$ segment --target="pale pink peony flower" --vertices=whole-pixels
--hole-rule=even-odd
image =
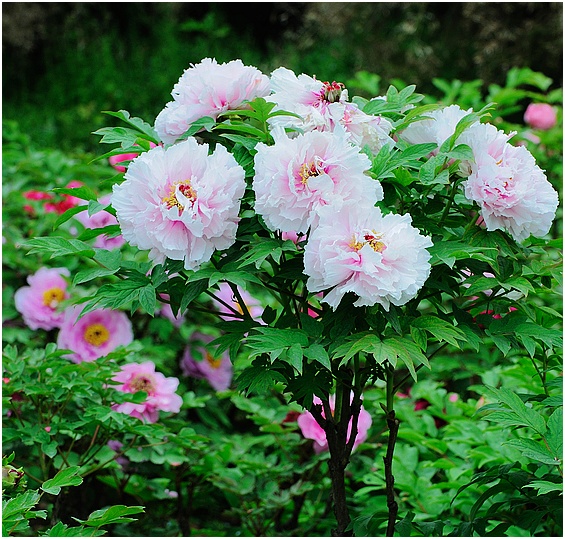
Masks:
[[[175,85],[172,92],[173,99],[158,115],[155,122],[155,129],[162,141],[168,144],[174,143],[178,137],[185,133],[191,124],[202,117],[211,117],[215,120],[219,114],[228,110],[242,108],[245,102],[268,95],[270,91],[269,78],[254,67],[244,65],[241,60],[235,60],[219,65],[215,59],[205,58],[197,65],[192,64],[190,68],[186,70]]]
[[[313,440],[314,451],[318,454],[329,449],[325,432],[313,416],[308,410],[298,416],[297,423],[304,437]],[[372,423],[371,415],[361,406],[357,427],[358,432],[354,442],[353,449],[354,450],[367,439],[368,431]],[[331,395],[329,399],[330,408],[333,412],[335,408],[335,395]],[[315,395],[312,403],[321,405],[322,401]],[[351,434],[352,424],[351,419],[348,428],[348,440]],[[323,410],[321,415],[325,417]]]
[[[343,131],[330,133],[313,131],[291,139],[280,130],[276,129],[272,132],[276,143],[270,147],[261,143],[256,146],[258,151],[255,157],[255,176],[252,184],[256,195],[255,211],[262,216],[269,228],[285,232],[306,233],[311,226],[316,226],[318,210],[329,203],[337,211],[347,199],[363,199],[374,203],[383,198],[383,192],[380,183],[365,174],[371,166],[369,158],[356,147],[349,143]]]
[[[229,284],[224,282],[219,284],[219,290],[214,292],[215,296],[232,307],[241,314],[243,314],[243,309]],[[259,301],[244,290],[241,290],[238,286],[238,290],[249,313],[253,319],[262,323],[261,318],[264,309]],[[212,301],[218,311],[227,315],[219,317],[227,321],[234,320],[234,316],[230,316],[231,312],[225,305],[213,298]]]
[[[88,211],[86,211],[78,213],[75,217],[80,222],[88,229],[95,229],[118,224],[117,220],[113,215],[103,209],[89,217]],[[123,236],[119,235],[115,237],[109,237],[103,234],[96,237],[94,247],[110,250],[120,248],[125,242]],[[105,206],[109,205],[111,195],[105,195],[99,199],[99,203]]]
[[[57,346],[61,349],[67,349],[73,352],[69,357],[75,363],[86,361],[90,362],[107,355],[119,346],[126,346],[133,341],[132,324],[124,312],[105,309],[98,309],[85,314],[80,320],[76,320],[83,309],[77,306],[67,309],[58,335]]]
[[[125,239],[131,244],[141,249],[150,249],[149,257],[157,263],[162,263],[167,258],[184,261],[185,269],[195,269],[209,260],[216,249],[226,249],[234,243],[239,217],[240,200],[245,190],[245,172],[223,146],[218,145],[212,154],[208,156],[208,145],[197,143],[195,139],[191,138],[167,149],[157,147],[142,154],[130,164],[122,184],[114,186],[111,200]]]
[[[544,130],[548,130],[555,126],[557,122],[557,117],[555,109],[551,105],[543,103],[530,103],[527,108],[524,115],[524,121],[532,127],[536,129]]]
[[[60,327],[64,318],[64,313],[58,310],[59,304],[64,300],[69,298],[67,291],[67,282],[64,276],[69,277],[71,273],[65,268],[40,268],[35,274],[28,276],[27,281],[29,285],[16,290],[14,297],[16,310],[21,314],[27,326],[33,330],[42,329],[49,330]]]
[[[312,293],[332,289],[321,299],[335,310],[346,292],[354,292],[358,297],[355,306],[370,306],[380,303],[387,311],[391,303],[400,306],[414,298],[430,274],[429,252],[425,249],[432,246],[432,242],[411,225],[411,216],[391,214],[382,217],[380,209],[352,201],[336,214],[330,206],[320,209],[320,221],[318,227],[314,229],[305,248],[304,258],[305,274],[309,276],[307,287]]]
[[[457,105],[451,105],[446,107],[427,112],[425,114],[426,119],[415,121],[398,134],[399,138],[411,144],[435,143],[439,146],[453,135],[458,122],[469,113],[473,112],[472,109],[464,110]],[[458,139],[457,144],[462,143]]]
[[[362,148],[366,145],[376,154],[384,145],[393,145],[394,141],[389,136],[393,124],[384,118],[365,114],[354,104],[348,102],[348,93],[343,84],[335,82],[323,82],[305,74],[297,75],[287,68],[281,67],[271,73],[271,86],[274,93],[266,99],[277,104],[274,111],[283,110],[299,116],[281,115],[269,119],[270,126],[288,128],[303,132],[315,131],[333,131],[340,124],[350,135],[350,141]]]
[[[155,423],[158,419],[159,411],[178,413],[182,405],[182,398],[175,393],[180,381],[174,377],[166,377],[161,373],[155,371],[155,363],[148,361],[140,364],[132,363],[124,365],[119,372],[111,379],[121,384],[116,387],[117,390],[126,393],[134,393],[142,391],[148,394],[145,401],[139,404],[128,402],[113,405],[112,409],[140,419],[149,423]]]
[[[507,142],[510,137],[489,124],[476,123],[462,134],[461,141],[472,148],[476,161],[469,164],[469,175],[463,186],[466,198],[477,203],[481,210],[481,215],[488,231],[503,229],[508,231],[516,241],[521,241],[532,235],[540,238],[549,232],[559,202],[557,193],[526,147],[516,147]]]
[[[206,349],[204,345],[215,339],[213,337],[196,332],[192,336],[190,342],[186,348],[182,359],[180,365],[184,375],[200,379],[206,379],[211,386],[217,391],[223,391],[229,388],[233,375],[233,368],[227,352],[217,359],[212,356]]]

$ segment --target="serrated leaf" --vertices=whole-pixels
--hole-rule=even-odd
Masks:
[[[51,479],[44,482],[41,487],[42,490],[50,494],[57,495],[60,493],[62,487],[71,486],[76,486],[82,484],[83,480],[78,474],[80,467],[78,466],[72,466],[61,470]]]
[[[537,489],[539,496],[552,492],[556,491],[561,492],[563,491],[563,485],[560,483],[554,483],[547,481],[539,480],[537,481],[533,481],[523,487],[526,488],[530,488]]]
[[[31,239],[23,243],[23,248],[28,248],[30,254],[40,253],[41,254],[50,254],[50,259],[62,256],[85,256],[89,258],[93,257],[95,253],[94,249],[87,244],[79,240],[70,240],[60,237],[43,237]]]
[[[140,506],[132,506],[116,505],[108,508],[95,511],[90,514],[87,520],[83,521],[73,517],[76,520],[83,525],[86,526],[98,528],[102,526],[106,526],[112,524],[131,522],[138,519],[129,518],[129,515],[144,513],[144,507]]]
[[[511,440],[503,443],[506,445],[516,448],[526,457],[549,465],[559,465],[562,461],[554,458],[541,442],[537,442],[529,439],[519,439],[517,440]]]
[[[138,300],[142,308],[151,316],[153,316],[155,311],[156,305],[156,294],[154,286],[151,284],[149,284],[144,287],[139,289],[139,293]]]
[[[301,346],[297,343],[295,343],[287,350],[286,355],[286,359],[289,364],[294,367],[299,374],[302,374],[303,370],[302,368],[303,362],[303,350]]]

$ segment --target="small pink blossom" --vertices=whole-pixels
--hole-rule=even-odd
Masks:
[[[524,115],[524,121],[532,127],[536,129],[544,130],[548,130],[555,126],[557,122],[557,117],[555,108],[548,104],[542,103],[530,103],[527,108]]]
[[[297,423],[304,437],[313,440],[314,451],[318,454],[329,449],[325,431],[318,423],[314,417],[308,410],[298,416]],[[368,431],[372,423],[371,415],[361,406],[357,427],[358,432],[354,442],[353,449],[354,450],[367,439]],[[330,395],[329,400],[330,408],[332,412],[335,408],[335,395]],[[313,404],[322,405],[321,399],[314,395]],[[348,428],[348,440],[351,434],[352,422],[351,418]],[[323,410],[321,415],[325,417]]]
[[[159,411],[179,413],[182,403],[182,398],[175,393],[180,381],[174,377],[166,377],[161,373],[155,371],[155,363],[148,361],[140,364],[132,363],[124,365],[119,372],[111,379],[121,384],[116,387],[117,390],[126,393],[134,393],[142,391],[148,394],[145,401],[139,404],[128,402],[113,405],[112,409],[140,419],[149,423],[155,423],[158,419]]]
[[[51,431],[51,427],[50,426],[46,426],[45,428],[44,426],[44,430],[48,433],[52,432]]]
[[[312,292],[327,291],[322,300],[335,310],[346,293],[352,292],[358,296],[355,306],[381,304],[387,311],[391,304],[399,306],[414,298],[429,276],[431,267],[429,261],[430,255],[426,248],[431,247],[433,242],[411,225],[411,215],[382,214],[378,208],[353,201],[344,206],[340,212],[335,213],[330,206],[321,209],[319,225],[313,231],[305,248],[304,259],[305,274],[309,276],[307,283],[308,290]]]
[[[64,314],[59,308],[60,303],[70,297],[67,291],[67,280],[63,277],[69,277],[70,273],[66,268],[40,268],[36,273],[27,278],[28,285],[17,290],[14,297],[16,310],[21,314],[27,326],[34,330],[39,329],[48,330],[59,327],[63,324]]]
[[[133,341],[132,324],[124,312],[105,309],[98,309],[85,314],[79,321],[77,319],[82,309],[78,305],[65,310],[64,319],[58,335],[57,344],[60,349],[67,349],[73,351],[69,358],[76,363],[86,361],[90,362],[107,355],[119,346],[126,346]]]
[[[220,300],[234,308],[238,313],[243,314],[243,309],[229,284],[224,282],[219,284],[219,290],[214,292],[215,296]],[[261,322],[261,317],[264,309],[260,302],[244,290],[241,290],[238,286],[238,291],[240,294],[245,306],[253,319]],[[227,321],[236,319],[232,316],[229,316],[233,313],[222,303],[212,297],[212,301],[218,311],[226,314],[220,318]]]
[[[113,168],[119,172],[125,172],[129,163],[122,165],[120,163],[128,162],[131,161],[137,157],[141,151],[140,147],[140,152],[134,153],[125,153],[121,154],[113,155],[108,158],[108,161]],[[153,142],[149,142],[150,149],[157,146]]]
[[[245,66],[241,60],[234,60],[227,63],[219,64],[215,59],[205,58],[198,65],[191,64],[190,68],[186,70],[175,85],[172,92],[173,101],[169,102],[166,106],[158,115],[155,121],[155,129],[162,141],[168,144],[172,144],[189,128],[190,124],[203,117],[211,117],[215,120],[221,112],[245,107],[245,102],[268,95],[270,90],[269,78],[253,66]]]
[[[118,223],[117,219],[110,213],[104,210],[99,211],[91,216],[88,215],[88,211],[78,213],[75,217],[80,222],[88,229],[92,229],[103,228],[112,225],[117,225]],[[109,237],[103,234],[96,237],[94,247],[110,250],[120,248],[125,242],[123,236],[119,235],[115,237]],[[110,205],[110,195],[106,195],[101,197],[98,202],[104,206]]]
[[[227,352],[223,354],[220,358],[214,358],[207,350],[204,345],[214,340],[213,337],[199,333],[194,333],[185,351],[182,359],[180,365],[184,375],[193,377],[199,379],[206,379],[211,386],[217,391],[223,391],[229,388],[233,375],[233,368]]]
[[[44,204],[44,208],[47,213],[53,213],[62,214],[69,209],[79,205],[83,202],[82,200],[77,197],[67,194],[63,194],[62,200],[55,202],[48,202]],[[76,188],[80,187],[84,185],[81,181],[73,180],[66,185],[66,188]]]
[[[129,165],[123,184],[114,185],[111,200],[124,237],[129,243],[143,250],[150,249],[149,257],[157,263],[163,263],[166,258],[183,261],[186,269],[196,269],[203,263],[209,261],[214,251],[226,249],[234,243],[239,217],[240,201],[246,188],[245,173],[225,147],[218,145],[212,154],[208,156],[208,144],[198,144],[194,137],[165,149],[160,146],[143,153]]]
[[[256,147],[255,164],[256,173],[252,184],[256,195],[255,211],[262,216],[271,230],[279,230],[285,232],[306,233],[311,226],[316,226],[320,207],[331,205],[335,214],[339,212],[340,206],[347,200],[366,200],[373,204],[384,197],[381,184],[364,173],[370,169],[370,160],[359,149],[348,142],[347,137],[343,131],[330,133],[312,131],[291,139],[280,130],[276,129],[272,132],[276,143],[270,147],[260,142]]]

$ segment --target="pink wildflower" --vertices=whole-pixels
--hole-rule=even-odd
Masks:
[[[344,206],[337,214],[329,206],[320,210],[320,221],[318,227],[314,229],[305,248],[304,260],[305,272],[309,277],[307,287],[310,292],[328,291],[322,300],[335,310],[346,292],[354,292],[358,297],[354,305],[359,306],[381,304],[387,311],[391,303],[398,306],[406,303],[414,297],[430,274],[429,252],[425,249],[432,246],[432,242],[411,225],[411,216],[391,214],[383,216],[378,208],[351,202]]]
[[[14,297],[16,309],[22,316],[27,326],[34,330],[41,328],[47,330],[60,327],[63,322],[64,313],[58,310],[59,304],[64,300],[69,298],[67,291],[67,282],[63,276],[69,277],[70,273],[66,268],[40,268],[36,273],[27,278],[28,285],[17,290]]]
[[[521,241],[532,235],[540,238],[549,232],[559,202],[557,193],[526,147],[515,147],[507,142],[509,137],[492,125],[476,123],[465,131],[458,141],[472,147],[476,162],[470,164],[469,178],[463,183],[466,198],[477,203],[481,209],[481,215],[488,231],[503,229],[508,231],[516,241]]]
[[[243,314],[243,309],[229,284],[224,282],[219,284],[219,290],[214,292],[214,293],[218,298],[232,307],[241,314]],[[244,290],[242,290],[238,287],[239,292],[248,311],[253,319],[260,321],[264,309],[260,302]],[[234,316],[230,316],[231,312],[224,304],[213,298],[212,301],[216,308],[221,312],[227,314],[221,317],[225,321],[234,320]]]
[[[225,353],[218,359],[214,358],[206,349],[204,345],[212,341],[213,337],[199,333],[194,333],[191,338],[190,342],[185,351],[182,359],[180,365],[184,375],[193,377],[199,379],[206,379],[211,386],[217,391],[223,391],[229,388],[233,375],[233,367],[227,353]]]
[[[66,310],[63,322],[60,327],[57,344],[60,349],[67,349],[73,352],[68,358],[77,363],[85,361],[93,361],[110,353],[119,346],[125,346],[132,342],[133,336],[131,323],[127,316],[124,312],[105,309],[99,309],[89,312],[77,321],[82,308],[75,306]]]
[[[344,132],[325,133],[313,131],[292,139],[287,137],[282,131],[277,129],[272,132],[276,142],[272,147],[261,143],[256,146],[258,151],[255,157],[255,176],[252,184],[256,195],[255,211],[260,214],[271,229],[286,232],[304,233],[317,224],[319,209],[329,204],[333,207],[334,213],[339,211],[341,205],[348,199],[364,199],[373,204],[384,196],[379,182],[368,177],[365,173],[370,167],[370,159],[356,147],[349,144]]]
[[[90,216],[88,215],[88,211],[78,213],[75,217],[88,229],[96,229],[118,224],[117,220],[113,215],[106,211],[102,210]],[[95,240],[94,247],[111,250],[113,249],[120,248],[125,242],[123,236],[119,235],[115,237],[109,237],[105,235],[98,235]],[[106,206],[110,203],[110,195],[106,195],[100,198],[99,203]]]
[[[325,432],[313,416],[308,410],[298,416],[297,423],[304,437],[310,439],[314,440],[314,451],[318,454],[329,449]],[[357,428],[358,432],[354,442],[353,449],[354,450],[367,439],[368,431],[372,423],[371,415],[361,406]],[[329,399],[330,408],[333,412],[335,408],[335,395],[331,395]],[[318,397],[314,396],[313,403],[321,405],[322,403]],[[348,428],[348,440],[351,434],[352,424],[351,419]],[[321,415],[325,417],[323,410]]]
[[[182,403],[182,398],[175,393],[180,381],[174,377],[166,377],[161,373],[155,371],[155,363],[148,361],[140,364],[132,363],[124,365],[119,372],[111,379],[122,384],[115,388],[123,393],[134,393],[142,391],[147,393],[147,399],[142,403],[125,402],[111,406],[113,410],[124,413],[150,423],[155,423],[158,419],[159,411],[179,413]]]
[[[557,117],[555,109],[551,105],[543,103],[530,103],[527,108],[524,115],[524,121],[532,127],[536,129],[544,130],[548,130],[555,126],[557,122]]]
[[[123,183],[114,186],[111,200],[125,239],[131,244],[142,249],[150,249],[149,257],[159,264],[167,258],[184,261],[185,269],[196,269],[203,263],[209,261],[214,251],[228,248],[234,243],[239,217],[240,200],[245,190],[245,172],[223,146],[219,145],[212,154],[208,156],[208,144],[198,144],[194,137],[166,149],[159,146],[140,155],[129,166]]]
[[[185,71],[173,88],[172,95],[174,100],[168,103],[156,118],[155,129],[164,143],[171,144],[186,131],[192,123],[203,117],[217,118],[219,114],[226,111],[245,107],[244,103],[259,97],[267,96],[270,90],[269,79],[254,67],[244,65],[241,60],[235,60],[219,65],[215,59],[205,58],[201,63],[193,65]]]

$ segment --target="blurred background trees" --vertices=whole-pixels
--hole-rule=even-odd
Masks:
[[[292,3],[200,3],[49,3],[19,2],[3,4],[3,118],[15,120],[39,143],[69,149],[78,147],[93,151],[98,142],[89,134],[105,122],[100,110],[117,110],[127,105],[133,114],[152,120],[170,98],[172,88],[185,68],[207,56],[223,62],[238,58],[268,74],[281,64],[299,73],[315,74],[320,78],[348,82],[359,70],[380,76],[372,79],[375,90],[384,93],[390,81],[405,80],[418,85],[418,91],[434,93],[432,78],[470,80],[481,79],[486,86],[491,83],[502,84],[510,67],[529,67],[552,78],[557,86],[562,85],[562,45],[563,5],[556,2],[496,3]]]

